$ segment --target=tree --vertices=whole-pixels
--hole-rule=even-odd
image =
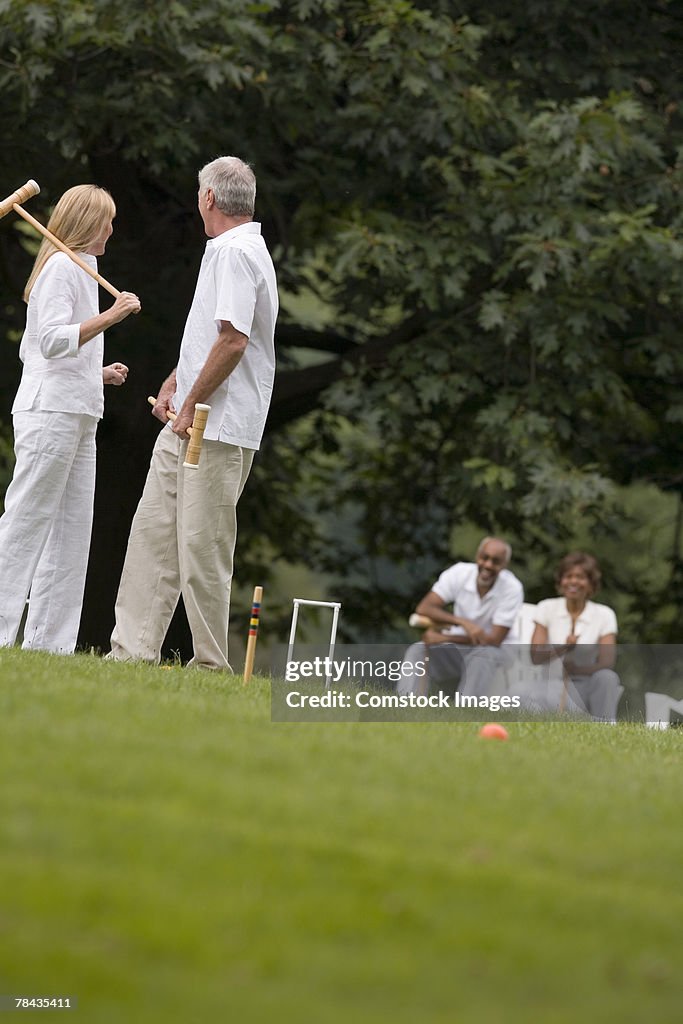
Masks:
[[[101,467],[90,587],[103,595],[103,613],[85,620],[86,638],[103,644],[111,613],[111,595],[153,433],[143,397],[171,367],[202,243],[190,200],[197,166],[220,151],[236,151],[254,163],[259,183],[259,216],[276,257],[285,303],[277,334],[281,364],[267,444],[242,505],[240,557],[245,573],[264,579],[270,557],[301,559],[338,579],[346,615],[380,628],[386,605],[409,599],[420,567],[426,583],[448,557],[450,525],[458,519],[513,534],[525,550],[556,553],[585,522],[612,524],[612,485],[644,477],[678,491],[681,356],[676,342],[680,285],[680,117],[673,71],[682,28],[674,3],[598,3],[502,4],[313,0],[245,6],[230,0],[161,4],[0,0],[1,81],[7,137],[2,176],[10,188],[31,176],[49,180],[48,202],[76,180],[95,179],[111,188],[119,205],[116,240],[105,274],[143,297],[144,314],[119,340],[135,371],[126,395],[115,395],[100,433]],[[0,231],[1,284],[11,340],[22,325],[17,297],[28,265],[17,230]],[[131,487],[112,503],[112,482],[124,461]],[[16,382],[9,377],[1,396],[5,410]]]

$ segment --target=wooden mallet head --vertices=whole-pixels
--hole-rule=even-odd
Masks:
[[[408,623],[412,628],[423,629],[438,628],[432,619],[426,616],[416,613],[412,613],[409,618]]]
[[[29,199],[40,193],[40,187],[32,178],[0,203],[0,218],[5,217],[13,208],[15,204],[21,205]]]
[[[119,297],[120,291],[113,286],[77,254],[70,249],[48,229],[22,208],[21,204],[41,191],[38,185],[32,178],[23,186],[0,203],[0,219],[13,210],[67,256],[115,298]]]

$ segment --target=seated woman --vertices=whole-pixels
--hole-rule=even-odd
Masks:
[[[599,588],[602,573],[594,556],[581,552],[572,552],[564,557],[556,569],[555,580],[559,597],[540,601],[534,614],[535,626],[531,641],[531,659],[534,664],[543,664],[558,658],[562,661],[566,687],[573,704],[599,720],[615,722],[618,702],[623,688],[615,671],[617,622],[613,608],[589,600]]]

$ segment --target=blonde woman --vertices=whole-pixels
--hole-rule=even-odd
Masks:
[[[46,239],[42,243],[23,296],[28,305],[26,327],[20,347],[23,374],[12,409],[16,459],[13,477],[5,497],[5,513],[0,519],[0,646],[14,645],[30,591],[23,647],[68,654],[74,651],[79,627],[91,533],[95,479],[95,432],[103,411],[103,383],[124,384],[128,371],[122,362],[103,367],[103,331],[141,309],[138,297],[124,291],[107,311],[99,313],[97,283]],[[108,191],[94,185],[79,185],[65,192],[56,205],[47,227],[95,269],[112,233],[115,205]]]

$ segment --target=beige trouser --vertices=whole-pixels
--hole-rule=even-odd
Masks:
[[[132,525],[116,603],[116,623],[111,639],[111,657],[117,660],[143,660],[159,663],[162,644],[181,593],[192,635],[194,655],[190,665],[231,671],[228,661],[228,622],[236,531],[236,506],[251,468],[254,451],[217,441],[204,440],[199,469],[186,469],[182,466],[187,446],[168,428],[162,430],[156,443],[145,487]]]

